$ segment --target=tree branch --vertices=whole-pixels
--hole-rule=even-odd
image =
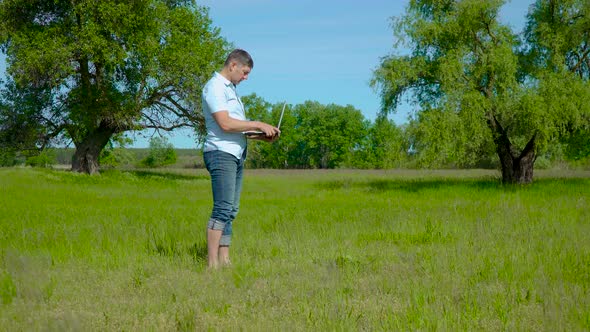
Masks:
[[[180,123],[178,124],[167,126],[152,124],[151,125],[145,124],[140,126],[144,129],[156,129],[168,131],[172,131],[179,128],[188,127],[193,127],[189,124],[184,123]]]
[[[177,128],[186,127],[191,127],[192,125],[187,122],[176,122],[165,119],[161,119],[155,118],[144,112],[143,116],[149,123],[144,123],[139,125],[140,127],[145,129],[149,128],[166,130],[167,131],[171,131]],[[170,123],[169,125],[163,124],[166,122]],[[152,114],[157,117],[159,114]]]
[[[156,101],[155,104],[156,105],[164,108],[170,112],[174,114],[178,117],[182,117],[182,114],[177,111],[177,110],[166,104],[159,101]]]
[[[580,57],[579,55],[579,59],[574,67],[571,69],[570,70],[575,73],[579,72],[581,67],[584,63],[588,61],[588,55],[590,55],[590,47],[589,49],[586,45],[586,49]],[[583,78],[583,73],[579,73],[582,77],[580,78]]]
[[[483,20],[485,26],[488,34],[491,38],[493,43],[496,45],[498,45],[498,39],[496,35],[491,31],[491,26],[490,21],[487,21]]]
[[[179,103],[173,99],[170,95],[165,96],[165,98],[173,104],[176,108],[180,110],[184,113],[186,113],[188,110]]]
[[[537,134],[535,133],[531,139],[529,141],[521,153],[519,157],[519,159],[521,159],[525,157],[531,152],[533,152],[536,147],[536,138]]]
[[[153,104],[157,101],[158,101],[162,98],[164,98],[175,91],[175,90],[172,86],[169,90],[165,90],[159,91],[159,89],[156,89],[147,99],[147,104],[149,105]],[[166,86],[168,85],[164,85],[162,86]]]

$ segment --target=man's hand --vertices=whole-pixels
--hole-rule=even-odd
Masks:
[[[251,135],[246,136],[251,139],[259,140],[267,142],[273,142],[279,139],[280,135],[281,134],[277,134],[272,136],[267,136],[263,133],[259,133],[261,134]]]
[[[280,130],[277,128],[271,125],[261,122],[256,121],[253,123],[255,123],[258,129],[264,133],[265,137],[270,138],[274,137],[278,137],[280,134]]]

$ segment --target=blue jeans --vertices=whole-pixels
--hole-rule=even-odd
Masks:
[[[211,216],[208,223],[208,228],[215,230],[222,230],[222,236],[220,242],[220,246],[229,246],[231,242],[232,228],[232,223],[238,213],[240,197],[242,186],[244,160],[246,155],[246,150],[240,160],[228,153],[222,151],[216,150],[203,153],[205,165],[211,177],[212,190],[213,196],[213,208]]]

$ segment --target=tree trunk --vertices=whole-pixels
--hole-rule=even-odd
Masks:
[[[501,165],[502,177],[502,182],[506,184],[525,184],[532,183],[533,177],[534,163],[536,159],[536,134],[531,138],[521,153],[518,153],[510,141],[507,132],[494,117],[491,127],[494,132],[496,149]]]
[[[503,183],[516,184],[527,184],[532,182],[533,178],[534,163],[536,158],[535,148],[526,149],[526,147],[521,154],[515,157],[513,153],[510,152],[511,146],[509,148],[498,146],[497,151],[501,163],[502,177]],[[527,147],[534,144],[535,136],[527,143]]]
[[[102,124],[96,130],[86,135],[82,141],[76,144],[76,150],[72,160],[72,171],[90,174],[97,174],[99,171],[99,157],[101,152],[108,142],[115,131]]]

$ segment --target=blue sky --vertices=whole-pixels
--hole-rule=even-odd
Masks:
[[[351,105],[360,110],[367,119],[373,120],[379,111],[380,101],[378,94],[369,87],[372,72],[378,65],[381,57],[394,52],[394,40],[390,22],[390,17],[402,15],[408,0],[301,0],[297,1],[263,0],[205,0],[198,3],[209,8],[213,25],[219,27],[222,35],[236,47],[245,49],[253,56],[255,65],[249,79],[238,86],[239,95],[255,93],[271,103],[286,101],[292,105],[312,100],[325,104]],[[505,5],[501,13],[501,20],[519,31],[523,28],[526,13],[533,0],[511,0]],[[177,131],[168,138],[178,148],[197,148],[190,131]],[[396,114],[389,116],[398,124],[405,123],[412,106],[402,105]],[[137,135],[134,147],[146,147],[148,140]],[[0,61],[0,71],[4,66],[4,61]]]

